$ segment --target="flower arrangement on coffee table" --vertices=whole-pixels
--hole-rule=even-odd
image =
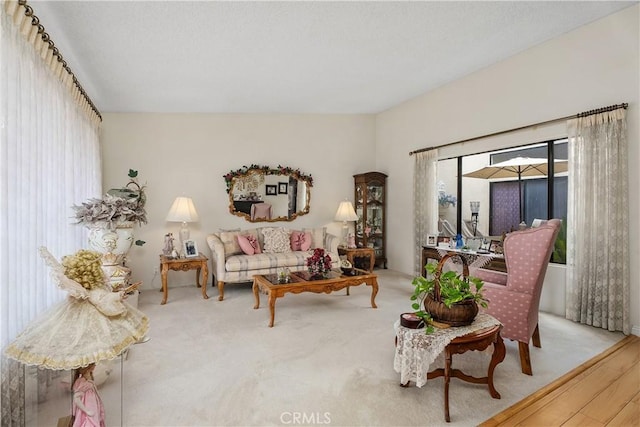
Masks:
[[[326,277],[331,269],[331,257],[325,253],[324,249],[320,248],[315,248],[313,254],[313,255],[307,258],[306,263],[308,270],[312,277]]]

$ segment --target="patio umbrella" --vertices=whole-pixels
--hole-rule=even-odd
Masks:
[[[484,168],[462,175],[465,177],[488,179],[517,178],[519,186],[519,202],[520,222],[524,221],[524,215],[522,203],[522,177],[548,176],[548,163],[546,158],[515,157],[511,159],[485,167]],[[563,172],[567,172],[568,168],[568,164],[567,160],[554,160],[554,173]]]

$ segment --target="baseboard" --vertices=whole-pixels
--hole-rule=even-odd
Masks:
[[[631,333],[632,334],[640,337],[640,326],[638,325],[634,326],[632,326]]]

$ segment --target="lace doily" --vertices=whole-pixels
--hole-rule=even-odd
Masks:
[[[473,276],[475,270],[484,267],[491,261],[494,256],[487,254],[479,254],[475,252],[470,253],[457,251],[455,252],[465,258],[468,264],[469,270],[469,274]],[[462,271],[462,262],[456,257],[452,257],[445,262],[444,266],[446,269],[456,271],[460,274]],[[436,248],[441,258],[453,251],[448,249]]]
[[[397,341],[394,360],[394,370],[401,375],[401,384],[406,384],[410,381],[414,381],[419,388],[426,383],[430,365],[453,339],[476,331],[502,324],[498,320],[485,313],[478,315],[472,324],[468,326],[437,329],[431,334],[426,334],[424,328],[418,329],[413,329],[402,327],[399,320],[395,322],[394,327],[396,331]]]

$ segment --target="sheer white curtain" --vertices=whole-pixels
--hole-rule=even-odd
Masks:
[[[73,224],[71,206],[101,194],[101,165],[98,127],[95,118],[88,115],[71,93],[69,89],[44,61],[20,31],[20,17],[12,17],[0,6],[0,316],[1,348],[5,348],[21,330],[41,312],[65,296],[54,284],[38,254],[37,247],[46,245],[57,257],[74,252],[86,245],[86,233],[83,227]],[[24,418],[24,402],[20,400],[21,386],[20,371],[0,355],[2,362],[2,425],[22,424]]]
[[[421,259],[422,248],[426,243],[428,234],[437,234],[438,207],[437,204],[437,186],[436,182],[437,174],[437,157],[438,153],[437,149],[421,152],[414,154],[415,158],[414,179],[413,185],[414,199],[414,232],[415,242],[414,265],[414,272],[416,276],[421,274],[422,270]]]
[[[630,334],[629,301],[630,295],[628,205],[627,144],[626,111],[622,108],[612,111],[573,119],[568,122],[570,172],[568,194],[567,261],[567,295],[566,318],[613,331],[622,331],[626,334]]]

